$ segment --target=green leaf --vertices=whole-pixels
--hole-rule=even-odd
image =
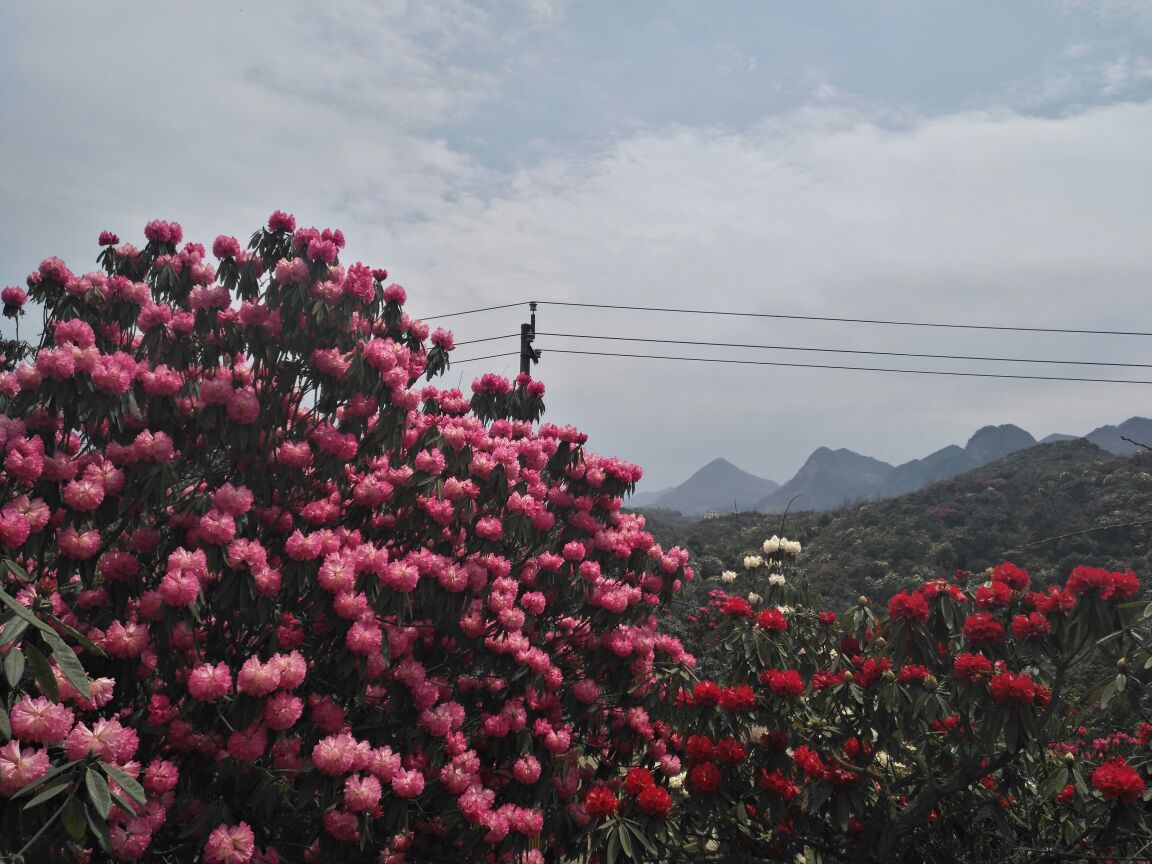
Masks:
[[[25,569],[10,559],[4,559],[2,563],[4,567],[19,579],[26,583],[32,580]]]
[[[101,847],[105,853],[111,854],[111,842],[107,822],[102,819],[96,819],[90,809],[85,808],[85,813],[87,820],[88,826],[96,837]]]
[[[18,640],[27,631],[29,624],[24,619],[13,616],[4,626],[0,636],[0,647],[3,647]]]
[[[619,833],[619,823],[614,823],[608,826],[607,860],[608,864],[615,864],[620,854],[621,844]]]
[[[88,797],[99,816],[106,821],[111,809],[111,793],[106,780],[96,769],[90,766],[86,771],[85,784]]]
[[[126,813],[134,817],[138,815],[137,805],[133,802],[127,800],[121,796],[115,793],[111,794],[112,801]]]
[[[62,815],[62,821],[65,829],[72,839],[78,841],[82,840],[86,832],[86,826],[88,819],[84,805],[78,800],[73,798],[65,809]]]
[[[63,777],[48,785],[38,794],[24,805],[25,810],[30,809],[38,805],[55,797],[67,789],[71,786],[72,777]]]
[[[627,823],[620,823],[620,829],[619,834],[621,847],[625,855],[632,861],[635,857],[634,848],[632,842],[632,833],[630,828]]]
[[[28,644],[24,650],[26,659],[43,694],[52,701],[59,701],[59,691],[57,683],[47,660],[37,647]]]
[[[22,651],[16,647],[12,647],[5,656],[3,665],[4,671],[4,675],[10,686],[15,689],[19,684],[25,668],[25,660]]]
[[[141,806],[145,806],[147,802],[147,797],[144,789],[138,782],[119,767],[100,761],[99,765],[106,775],[117,783],[123,790],[128,795]]]
[[[44,783],[75,766],[77,761],[73,760],[55,767],[51,769],[39,779],[39,783]],[[12,796],[12,801],[30,794],[36,786],[36,783],[21,789]]]
[[[91,699],[91,694],[88,677],[79,659],[71,647],[67,645],[60,636],[50,629],[42,635],[52,650],[52,655],[66,678],[85,699]]]
[[[62,621],[54,615],[48,613],[45,617],[55,625],[55,627],[67,634],[75,641],[87,651],[100,656],[106,656],[105,652],[78,630]]]
[[[12,732],[8,714],[3,705],[0,705],[0,735],[3,735],[4,739],[12,739]]]

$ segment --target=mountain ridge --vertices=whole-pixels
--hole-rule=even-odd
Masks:
[[[923,457],[895,465],[843,448],[817,447],[793,477],[782,485],[739,469],[726,459],[715,458],[681,484],[651,493],[638,492],[628,504],[635,509],[663,509],[698,516],[735,510],[752,510],[765,513],[780,513],[788,509],[823,512],[867,499],[891,499],[980,468],[1022,449],[1058,442],[1085,440],[1111,454],[1130,455],[1144,448],[1133,442],[1152,445],[1152,418],[1132,417],[1118,424],[1100,426],[1083,436],[1054,433],[1039,441],[1030,433],[1015,424],[986,425],[976,430],[964,445],[951,444]]]

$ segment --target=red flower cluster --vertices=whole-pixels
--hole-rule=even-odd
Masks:
[[[719,704],[722,709],[734,713],[746,712],[755,706],[756,700],[755,691],[749,685],[736,685],[738,686],[723,689],[720,696]]]
[[[989,684],[989,692],[992,699],[999,704],[1018,705],[1035,704],[1046,705],[1050,696],[1049,690],[1035,683],[1029,675],[1021,673],[1003,672],[993,676]]]
[[[780,696],[798,696],[804,692],[805,686],[803,679],[797,670],[781,670],[769,669],[761,673],[760,680],[767,685],[773,694]]]
[[[1003,643],[1005,638],[1005,629],[1003,625],[988,613],[981,612],[968,616],[963,625],[962,630],[964,636],[973,645],[979,647],[994,646]]]
[[[920,593],[902,592],[893,596],[888,603],[889,618],[908,621],[921,624],[927,621],[929,614],[929,609],[927,601]]]
[[[763,610],[757,615],[756,622],[758,627],[765,630],[777,632],[785,632],[788,628],[788,623],[783,613],[778,609],[773,608]]]
[[[1046,617],[1038,612],[1033,612],[1026,615],[1018,615],[1012,618],[1012,629],[1017,639],[1026,640],[1040,638],[1052,634],[1052,627]]]
[[[590,788],[585,797],[585,807],[590,815],[598,817],[605,817],[615,813],[619,803],[615,794],[605,786],[600,785]]]
[[[1131,570],[1123,572],[1113,572],[1103,568],[1080,565],[1073,570],[1066,583],[1066,590],[1075,597],[1093,593],[1102,600],[1119,600],[1135,595],[1139,589],[1139,580]]]
[[[989,677],[992,672],[992,662],[984,655],[973,653],[963,653],[956,657],[954,663],[954,673],[956,678],[961,681],[971,683],[979,683]]]
[[[1030,577],[1027,571],[1008,562],[1004,562],[994,567],[991,576],[992,582],[1005,584],[1015,591],[1026,591],[1030,584]]]
[[[722,775],[714,762],[706,761],[693,765],[688,774],[688,782],[692,789],[703,794],[710,794],[718,790],[722,783]]]
[[[1132,766],[1122,757],[1115,757],[1096,768],[1091,777],[1091,783],[1101,794],[1104,799],[1130,803],[1136,802],[1144,792],[1145,785],[1144,781]]]

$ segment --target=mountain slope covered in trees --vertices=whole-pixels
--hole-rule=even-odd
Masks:
[[[705,593],[723,569],[736,569],[743,555],[756,550],[765,537],[779,532],[805,543],[800,566],[815,588],[831,602],[842,603],[864,593],[882,600],[918,578],[946,575],[957,569],[978,572],[1007,558],[1030,570],[1041,584],[1065,578],[1074,565],[1083,563],[1148,573],[1152,570],[1152,525],[1130,524],[1152,519],[1152,452],[1121,457],[1104,451],[1083,439],[1026,448],[981,468],[894,499],[867,502],[835,511],[794,513],[787,517],[750,513],[694,522],[661,514],[649,517],[648,526],[661,541],[687,544],[702,578],[695,591]],[[756,590],[755,576],[740,582],[748,590]]]

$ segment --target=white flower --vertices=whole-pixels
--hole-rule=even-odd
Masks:
[[[768,583],[772,586],[782,586],[786,584],[786,579],[782,574],[774,573],[769,576]]]
[[[775,535],[769,539],[764,541],[762,548],[763,553],[767,555],[772,555],[780,549],[780,538]]]
[[[763,598],[758,594],[753,592],[749,593],[747,598],[750,604],[756,604],[760,602]]]
[[[733,583],[737,577],[737,573],[729,570],[722,573],[720,579],[725,583]]]
[[[757,555],[751,555],[749,556],[745,556],[744,561],[744,567],[747,569],[755,569],[763,566],[763,559]]]
[[[800,553],[802,548],[801,544],[797,541],[788,541],[786,542],[782,542],[781,547],[787,554],[793,557],[797,557]]]
[[[675,789],[680,789],[684,783],[688,772],[682,772],[669,778],[668,783],[670,788]]]

